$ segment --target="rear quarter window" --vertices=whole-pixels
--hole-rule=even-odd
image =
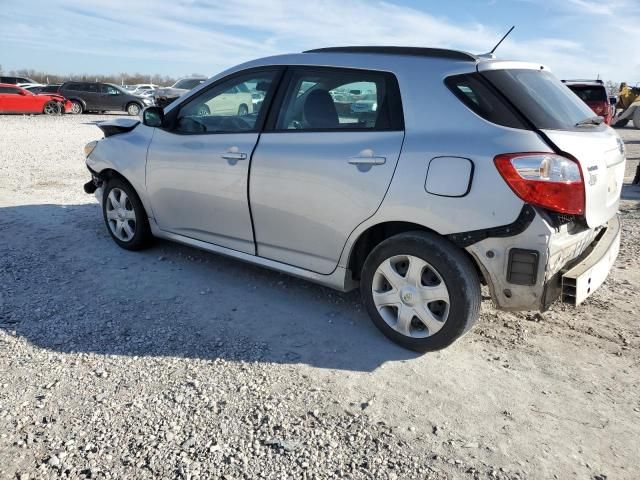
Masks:
[[[494,88],[477,73],[449,76],[445,81],[446,85],[459,100],[479,116],[492,123],[508,127],[522,129],[527,129],[527,125],[513,108],[496,92]]]

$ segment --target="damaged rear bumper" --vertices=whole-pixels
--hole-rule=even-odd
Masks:
[[[570,224],[555,227],[544,212],[537,210],[535,217],[524,231],[510,237],[498,238],[488,238],[465,248],[476,259],[491,291],[491,295],[498,308],[505,310],[545,310],[559,297],[570,304],[578,305],[603,283],[617,256],[620,242],[620,220],[616,215],[607,224],[595,229],[580,228]]]

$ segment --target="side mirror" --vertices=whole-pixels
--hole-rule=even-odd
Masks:
[[[154,127],[162,127],[164,123],[164,112],[163,108],[156,106],[151,106],[144,109],[142,115],[143,124],[147,126]]]
[[[617,98],[613,96],[611,96],[610,95],[609,100],[610,105],[615,106],[617,103]]]
[[[26,96],[26,92],[24,90],[20,90],[18,91],[19,95],[24,96]]]

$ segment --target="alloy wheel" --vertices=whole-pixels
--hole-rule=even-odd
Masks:
[[[125,192],[118,188],[113,188],[109,193],[106,200],[106,215],[109,227],[112,233],[120,240],[124,242],[129,242],[134,237],[136,229],[136,217],[133,205]]]

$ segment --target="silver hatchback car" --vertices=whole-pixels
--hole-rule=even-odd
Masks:
[[[444,348],[470,329],[479,316],[482,284],[486,284],[497,307],[507,310],[543,310],[559,297],[576,306],[601,285],[617,255],[621,236],[617,212],[625,165],[624,146],[619,137],[544,66],[479,57],[461,51],[397,47],[338,47],[261,59],[240,65],[213,77],[164,109],[149,107],[141,120],[121,119],[100,124],[106,138],[86,145],[86,163],[93,176],[84,189],[100,199],[107,228],[117,245],[132,250],[143,248],[156,236],[278,270],[343,291],[360,287],[362,299],[373,322],[391,340],[419,352]],[[240,110],[234,96],[249,90],[263,100]]]

